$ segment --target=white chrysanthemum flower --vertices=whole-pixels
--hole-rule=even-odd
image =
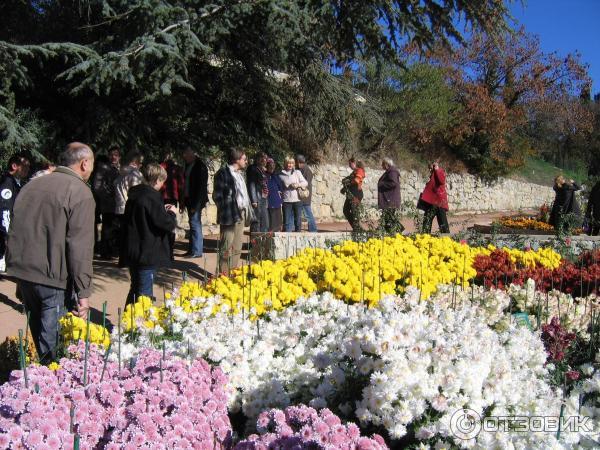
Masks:
[[[419,290],[409,287],[404,297],[386,296],[375,308],[365,309],[363,305],[347,305],[327,293],[302,299],[281,311],[272,311],[260,324],[260,334],[255,323],[221,311],[213,316],[211,299],[204,299],[205,308],[200,312],[184,314],[173,307],[174,322],[181,325],[182,341],[165,341],[167,349],[182,357],[201,357],[219,363],[229,378],[229,384],[235,391],[229,406],[232,411],[242,410],[252,424],[258,414],[268,408],[289,406],[291,399],[317,407],[328,407],[348,419],[385,427],[393,438],[402,438],[414,424],[419,423],[422,439],[440,438],[440,445],[455,445],[449,419],[456,410],[467,407],[481,414],[486,410],[498,415],[524,414],[529,416],[553,414],[560,409],[561,392],[550,387],[546,381],[548,369],[544,367],[546,356],[539,335],[509,323],[506,312],[512,293],[440,286],[437,294],[429,301],[419,301]],[[544,433],[504,433],[500,435],[482,432],[478,438],[468,441],[467,446],[510,448],[539,448],[556,446],[556,439]],[[149,332],[141,330],[135,345],[122,341],[128,355],[135,356],[141,346],[154,345]],[[594,378],[580,383],[581,392],[598,392],[600,380]],[[525,296],[524,288],[511,287],[513,294]],[[442,413],[441,417],[423,423],[435,411]],[[567,436],[561,442],[578,438]]]

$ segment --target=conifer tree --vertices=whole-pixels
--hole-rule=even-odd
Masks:
[[[189,144],[206,151],[236,144],[258,147],[271,151],[287,147],[283,126],[295,123],[316,147],[334,135],[343,140],[350,120],[377,121],[377,109],[368,102],[358,102],[351,80],[337,74],[360,59],[383,59],[400,64],[398,48],[408,42],[423,50],[436,44],[463,40],[457,22],[491,32],[504,28],[507,11],[504,0],[368,0],[355,2],[303,0],[8,0],[0,20],[0,152],[3,156],[27,148],[47,152],[50,158],[60,145],[73,139],[85,140],[100,150],[114,143],[155,154]]]

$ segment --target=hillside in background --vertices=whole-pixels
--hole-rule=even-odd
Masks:
[[[547,162],[537,158],[531,158],[526,161],[524,166],[516,171],[511,177],[518,180],[525,181],[546,186],[552,186],[554,178],[561,173],[568,179],[574,179],[578,184],[586,183],[588,176],[588,170],[584,162],[580,162],[579,167],[572,169],[561,169]]]

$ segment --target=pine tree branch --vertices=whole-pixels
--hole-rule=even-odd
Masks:
[[[190,19],[186,19],[170,25],[163,29],[158,32],[154,33],[153,37],[157,36],[161,34],[167,33],[172,30],[187,24],[190,22]],[[146,47],[147,43],[146,42],[139,44],[135,49],[131,50],[120,55],[120,57],[133,56],[137,55],[139,53]],[[198,20],[204,19],[213,15],[217,13],[224,8],[224,4],[216,7],[209,11],[205,12],[199,16],[198,15]],[[238,0],[236,4],[244,3],[244,0]],[[254,1],[250,1],[251,4]]]
[[[123,13],[113,16],[106,20],[102,22],[95,24],[87,25],[79,27],[79,29],[90,29],[110,24],[118,20],[120,20],[126,17],[140,8],[139,4],[138,6],[135,7]]]

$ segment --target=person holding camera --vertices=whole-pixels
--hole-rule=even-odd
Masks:
[[[571,215],[574,219],[572,224],[576,227],[581,226],[581,210],[574,193],[582,188],[572,180],[566,180],[563,175],[559,175],[555,178],[553,188],[555,192],[555,198],[550,215],[549,224],[557,228],[562,226],[565,220],[567,215]]]
[[[363,162],[353,157],[349,159],[349,166],[352,170],[351,174],[344,178],[343,177],[342,184],[343,186],[341,191],[346,197],[343,208],[343,214],[351,226],[353,231],[361,231],[359,212],[359,207],[363,199],[364,195],[362,187],[364,180],[366,176]]]

